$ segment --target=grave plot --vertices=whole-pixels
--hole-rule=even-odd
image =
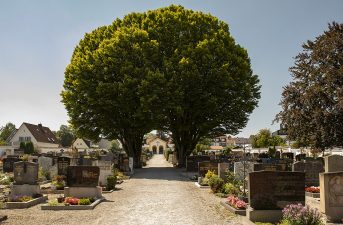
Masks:
[[[102,189],[99,185],[98,187],[99,181],[100,170],[98,166],[69,166],[67,170],[67,185],[64,189],[64,195],[52,200],[47,204],[41,206],[41,210],[87,210],[92,209],[104,199],[102,195]]]
[[[305,174],[302,172],[269,171],[249,172],[249,180],[248,184],[249,203],[250,205],[247,209],[247,215],[248,219],[254,222],[269,222],[276,223],[282,218],[282,209],[291,204],[305,204]]]
[[[12,186],[10,195],[7,200],[6,204],[6,208],[14,209],[23,208],[27,208],[44,202],[47,200],[47,196],[43,196],[40,191],[40,187],[38,183],[38,164],[30,162],[23,161],[21,162],[14,162],[14,182]]]

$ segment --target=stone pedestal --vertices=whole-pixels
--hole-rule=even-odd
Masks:
[[[247,218],[251,221],[254,222],[272,223],[276,223],[280,221],[282,217],[282,210],[254,210],[253,208],[249,207],[248,207],[246,211]]]
[[[11,188],[11,193],[10,195],[11,197],[21,195],[32,196],[36,194],[40,194],[40,186],[38,185],[23,184],[21,185],[13,185]]]
[[[320,208],[321,212],[326,214],[328,220],[334,222],[341,222],[342,217],[343,213],[343,172],[333,172],[329,173],[320,173]]]
[[[64,197],[74,197],[79,198],[88,197],[101,198],[102,196],[102,188],[99,186],[95,187],[65,187],[64,190]]]

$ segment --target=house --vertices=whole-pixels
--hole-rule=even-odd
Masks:
[[[214,146],[219,146],[226,147],[227,145],[227,137],[226,135],[222,135],[217,137],[216,137],[212,139],[212,141],[211,145]]]
[[[77,149],[79,151],[86,151],[91,149],[92,145],[91,146],[91,141],[86,139],[80,138],[78,138],[73,142],[72,147],[73,149]]]
[[[45,127],[41,124],[36,125],[34,124],[26,123],[24,122],[11,137],[9,141],[9,142],[13,148],[14,149],[19,149],[21,141],[22,142],[32,142],[36,151],[43,153],[45,153],[51,151],[58,151],[59,149],[59,144],[57,139],[52,131],[47,127]]]
[[[153,154],[163,154],[165,149],[167,148],[167,141],[165,141],[157,137],[153,138],[155,139],[151,139],[147,140],[147,144],[150,152]]]

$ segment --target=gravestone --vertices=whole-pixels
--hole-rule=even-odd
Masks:
[[[4,158],[3,161],[3,172],[13,172],[14,164],[14,163],[19,161],[21,160],[17,157],[6,157],[8,158]]]
[[[71,197],[84,198],[84,197],[91,198],[102,198],[102,188],[98,185],[99,181],[100,169],[98,166],[68,166],[67,173],[67,187],[64,188],[64,197],[68,197],[73,196]]]
[[[204,177],[206,173],[210,170],[210,171],[214,171],[215,174],[218,174],[218,163],[212,162],[199,162],[198,165],[198,172],[199,176]]]
[[[15,162],[14,165],[14,184],[17,185],[29,184],[30,185],[36,185],[38,181],[38,165],[39,164],[25,161],[20,161],[22,162]]]
[[[305,160],[306,156],[306,154],[299,154],[297,155],[296,156],[296,161],[300,161]]]
[[[284,164],[267,164],[261,163],[257,163],[253,165],[253,171],[286,171],[286,165]]]
[[[325,172],[338,172],[343,171],[343,156],[337,155],[332,155],[324,157],[325,165]]]
[[[58,157],[57,161],[58,175],[62,175],[66,176],[68,172],[68,168],[70,165],[70,158],[68,157]]]
[[[312,161],[300,162],[294,162],[292,170],[295,172],[304,172],[305,174],[305,184],[307,187],[312,186],[319,186],[319,173],[320,173],[324,172],[324,168],[322,162],[317,160],[310,160]]]
[[[12,197],[20,195],[33,196],[37,194],[40,194],[40,187],[38,183],[38,167],[39,169],[38,163],[29,162],[25,161],[21,161],[19,162],[15,162],[14,165],[14,181],[12,186],[11,187],[11,192],[10,196]]]
[[[208,156],[188,156],[186,159],[186,171],[189,172],[197,172],[198,170],[198,163],[201,162],[210,161],[210,157]],[[174,156],[175,160],[176,159],[175,157],[177,156]],[[176,152],[173,153],[176,154]]]
[[[134,171],[133,170],[133,157],[129,157],[129,166],[130,172],[132,175]]]
[[[229,169],[230,164],[228,163],[218,163],[218,176],[224,180],[225,182],[226,178],[226,174]]]
[[[305,203],[305,193],[304,189],[305,183],[305,174],[301,172],[269,171],[258,171],[249,173],[249,180],[248,184],[249,192],[249,203],[252,208],[256,210],[266,210],[283,209],[286,205],[290,204]]]
[[[338,172],[326,172],[320,174],[320,208],[321,212],[325,214],[328,220],[332,222],[342,222],[343,208],[343,171]]]
[[[94,187],[98,186],[100,171],[99,167],[97,166],[68,166],[67,171],[67,183],[68,187]]]
[[[50,157],[48,157],[42,156],[38,158],[38,163],[41,168],[42,166],[42,170],[45,171],[49,171],[50,168],[53,164],[53,159]]]
[[[285,152],[287,153],[282,153],[282,158],[292,159],[293,161],[294,157],[294,153],[290,152]]]
[[[93,162],[93,166],[98,166],[100,170],[99,179],[99,184],[102,186],[106,186],[107,184],[107,177],[112,175],[113,174],[112,169],[112,162],[110,161],[100,160],[98,160]]]
[[[93,160],[91,158],[81,157],[80,160],[79,164],[85,166],[91,166],[93,164]]]
[[[240,162],[235,162],[234,165],[234,172],[235,178],[242,181],[243,180],[249,176],[247,175],[251,172],[253,172],[255,162],[246,161],[242,161]],[[244,174],[244,163],[245,165],[245,177]]]

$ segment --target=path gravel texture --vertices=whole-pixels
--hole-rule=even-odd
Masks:
[[[42,211],[38,205],[28,209],[2,210],[0,213],[8,215],[8,220],[1,224],[23,224],[27,225],[50,224],[88,224],[111,225],[115,224],[122,225],[162,225],[166,224],[181,225],[189,225],[241,224],[240,219],[229,212],[225,208],[220,205],[220,198],[215,196],[207,189],[200,189],[195,186],[193,182],[182,176],[182,170],[174,168],[164,159],[163,155],[155,155],[148,163],[146,167],[135,171],[135,175],[130,179],[118,186],[119,190],[108,194],[104,194],[106,201],[98,205],[94,210],[78,211]]]

